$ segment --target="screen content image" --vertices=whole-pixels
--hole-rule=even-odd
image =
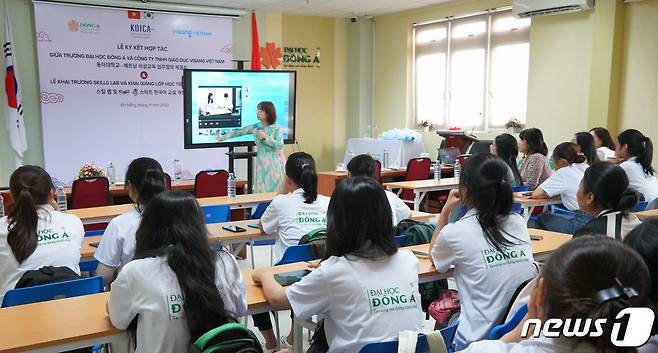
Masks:
[[[184,100],[185,148],[207,148],[254,144],[253,134],[248,133],[218,142],[218,137],[230,132],[245,131],[247,127],[253,126],[255,130],[262,129],[262,124],[258,119],[258,103],[266,101],[272,102],[276,110],[276,122],[282,129],[284,143],[294,143],[295,108],[295,71],[246,71],[224,70],[184,70]]]

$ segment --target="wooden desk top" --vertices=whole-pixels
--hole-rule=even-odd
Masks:
[[[171,190],[193,192],[195,184],[195,180],[189,180],[173,181],[172,179]],[[119,184],[110,185],[109,190],[110,197],[129,196],[124,183]],[[236,188],[243,188],[247,185],[247,181],[242,179],[236,179]],[[70,197],[72,189],[71,187],[66,187],[65,190],[67,197]]]
[[[411,181],[407,181],[384,183],[384,187],[388,189],[412,189],[420,191],[427,190],[432,191],[445,190],[455,188],[459,186],[459,180],[455,178],[443,178],[437,182],[432,179]]]
[[[422,222],[426,222],[430,220],[436,216],[438,216],[438,214],[428,213],[427,212],[415,211],[412,210],[409,218],[416,221]]]
[[[382,169],[381,174],[382,178],[395,177],[404,177],[406,174],[406,166],[401,168],[391,169]],[[316,174],[320,175],[333,177],[337,179],[345,179],[348,175],[348,171],[323,171]],[[444,173],[452,172],[453,168],[452,166],[442,166],[441,171]],[[433,172],[433,168],[431,168],[429,172]]]
[[[534,207],[550,205],[558,204],[562,203],[560,195],[552,198],[540,199],[535,199],[528,196],[523,196],[522,193],[514,193],[514,204],[520,204],[525,207]]]
[[[658,209],[655,209],[651,210],[647,210],[633,213],[637,216],[637,217],[644,221],[645,219],[653,217],[658,217]]]

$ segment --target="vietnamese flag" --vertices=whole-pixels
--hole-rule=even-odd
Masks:
[[[140,11],[128,10],[128,18],[131,19],[140,19]]]
[[[252,26],[252,42],[251,65],[251,69],[255,71],[260,71],[261,69],[260,50],[258,34],[256,18],[254,10],[252,13],[251,22]]]

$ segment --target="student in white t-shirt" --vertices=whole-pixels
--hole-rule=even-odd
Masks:
[[[11,211],[7,216],[0,218],[0,304],[7,290],[14,289],[16,284],[26,271],[37,270],[44,266],[67,267],[76,273],[80,274],[79,266],[81,243],[84,236],[84,231],[82,223],[76,216],[56,211],[57,206],[53,199],[54,187],[51,178],[46,171],[39,166],[21,166],[12,173],[9,184],[11,195],[14,201]]]
[[[638,192],[643,195],[645,201],[650,203],[654,200],[658,198],[658,181],[652,164],[653,152],[653,145],[651,139],[635,129],[628,129],[618,135],[618,141],[616,153],[618,158],[621,162],[620,166],[625,170],[629,178],[630,188]]]
[[[270,268],[256,270],[253,275],[254,281],[262,285],[265,296],[272,307],[278,310],[292,309],[297,320],[305,320],[316,314],[324,317],[324,327],[329,348],[327,353],[357,353],[367,343],[381,341],[397,336],[401,330],[419,330],[422,326],[422,315],[418,285],[418,259],[408,250],[399,250],[394,240],[390,209],[382,186],[374,178],[346,178],[337,185],[330,202],[327,223],[328,234],[326,259],[315,269],[300,281],[285,289],[275,281]]]
[[[526,318],[536,319],[546,323],[548,319],[593,319],[607,319],[602,325],[603,334],[598,337],[565,337],[562,333],[556,338],[549,338],[542,335],[541,328],[537,328],[537,337],[520,338],[525,319],[515,329],[497,341],[488,340],[472,343],[463,353],[588,353],[611,352],[635,352],[633,347],[615,347],[611,342],[613,326],[619,326],[615,319],[622,310],[629,307],[642,307],[648,304],[650,277],[646,266],[638,254],[618,241],[605,237],[584,236],[568,242],[551,255],[532,293]],[[530,325],[529,334],[533,336],[536,325]]]
[[[571,142],[576,145],[577,152],[584,155],[586,159],[586,164],[591,165],[602,160],[599,158],[597,150],[595,146],[595,142],[593,137],[590,133],[586,132],[577,132]]]
[[[260,229],[267,234],[277,234],[274,247],[274,259],[275,263],[281,259],[289,246],[297,245],[302,237],[313,230],[326,227],[326,215],[329,202],[329,198],[317,193],[317,178],[315,162],[311,155],[303,152],[294,152],[288,158],[285,165],[285,177],[281,195],[275,197],[265,211],[260,220]],[[268,313],[262,313],[253,316],[255,326],[260,330],[266,341],[266,348],[274,348],[277,343]],[[288,337],[288,341],[293,342],[292,329]]]
[[[579,207],[576,195],[581,181],[588,166],[585,155],[579,153],[575,144],[569,142],[565,142],[556,146],[553,152],[552,159],[555,166],[555,172],[545,181],[536,188],[532,195],[535,199],[550,198],[559,195],[562,203],[571,214],[564,216],[559,214],[549,213],[544,213],[539,216],[536,223],[537,227],[541,229],[558,232],[572,234],[581,227],[592,219],[591,215],[578,209]]]
[[[103,277],[106,285],[113,281],[118,271],[133,258],[135,245],[135,235],[141,220],[141,213],[154,196],[165,190],[164,173],[160,164],[154,158],[142,157],[132,161],[127,169],[125,177],[125,186],[131,199],[135,204],[135,209],[127,213],[112,219],[105,230],[94,256],[99,263],[96,273]]]
[[[615,150],[616,150],[616,146],[608,130],[602,127],[598,127],[590,129],[589,133],[593,136],[596,149],[599,160],[604,161],[610,161],[616,159]]]
[[[351,177],[365,177],[376,178],[376,162],[370,155],[362,154],[352,158],[348,164],[347,169]],[[386,190],[385,191],[392,213],[393,225],[395,226],[402,220],[410,218],[411,214],[410,208],[393,192]]]
[[[513,196],[511,184],[507,180],[507,166],[503,161],[488,153],[480,153],[472,156],[465,165],[461,173],[459,189],[452,190],[442,211],[430,247],[431,259],[438,272],[446,272],[453,266],[461,303],[461,311],[459,323],[454,342],[456,349],[462,349],[474,341],[486,338],[492,328],[500,322],[514,292],[521,283],[535,276],[532,251],[529,234],[525,222],[521,216],[512,212]],[[468,208],[468,212],[457,222],[449,224],[449,212],[461,202]]]
[[[184,192],[168,191],[155,196],[144,211],[142,221],[136,235],[135,258],[124,266],[112,284],[108,304],[108,312],[112,324],[119,329],[127,329],[133,320],[137,318],[136,333],[136,352],[180,353],[188,351],[190,345],[206,332],[229,322],[237,322],[236,318],[246,313],[246,300],[243,278],[235,260],[225,249],[215,253],[211,248],[202,212],[193,195]]]

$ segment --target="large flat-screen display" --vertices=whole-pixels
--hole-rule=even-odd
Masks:
[[[291,144],[295,142],[295,101],[296,71],[249,71],[193,69],[186,69],[183,76],[184,96],[184,117],[185,149],[196,148],[221,147],[254,144],[253,134],[249,134],[218,142],[217,136],[254,124],[260,124],[257,117],[257,105],[263,101],[270,101],[275,105],[277,117],[276,123],[282,127],[284,143]]]

